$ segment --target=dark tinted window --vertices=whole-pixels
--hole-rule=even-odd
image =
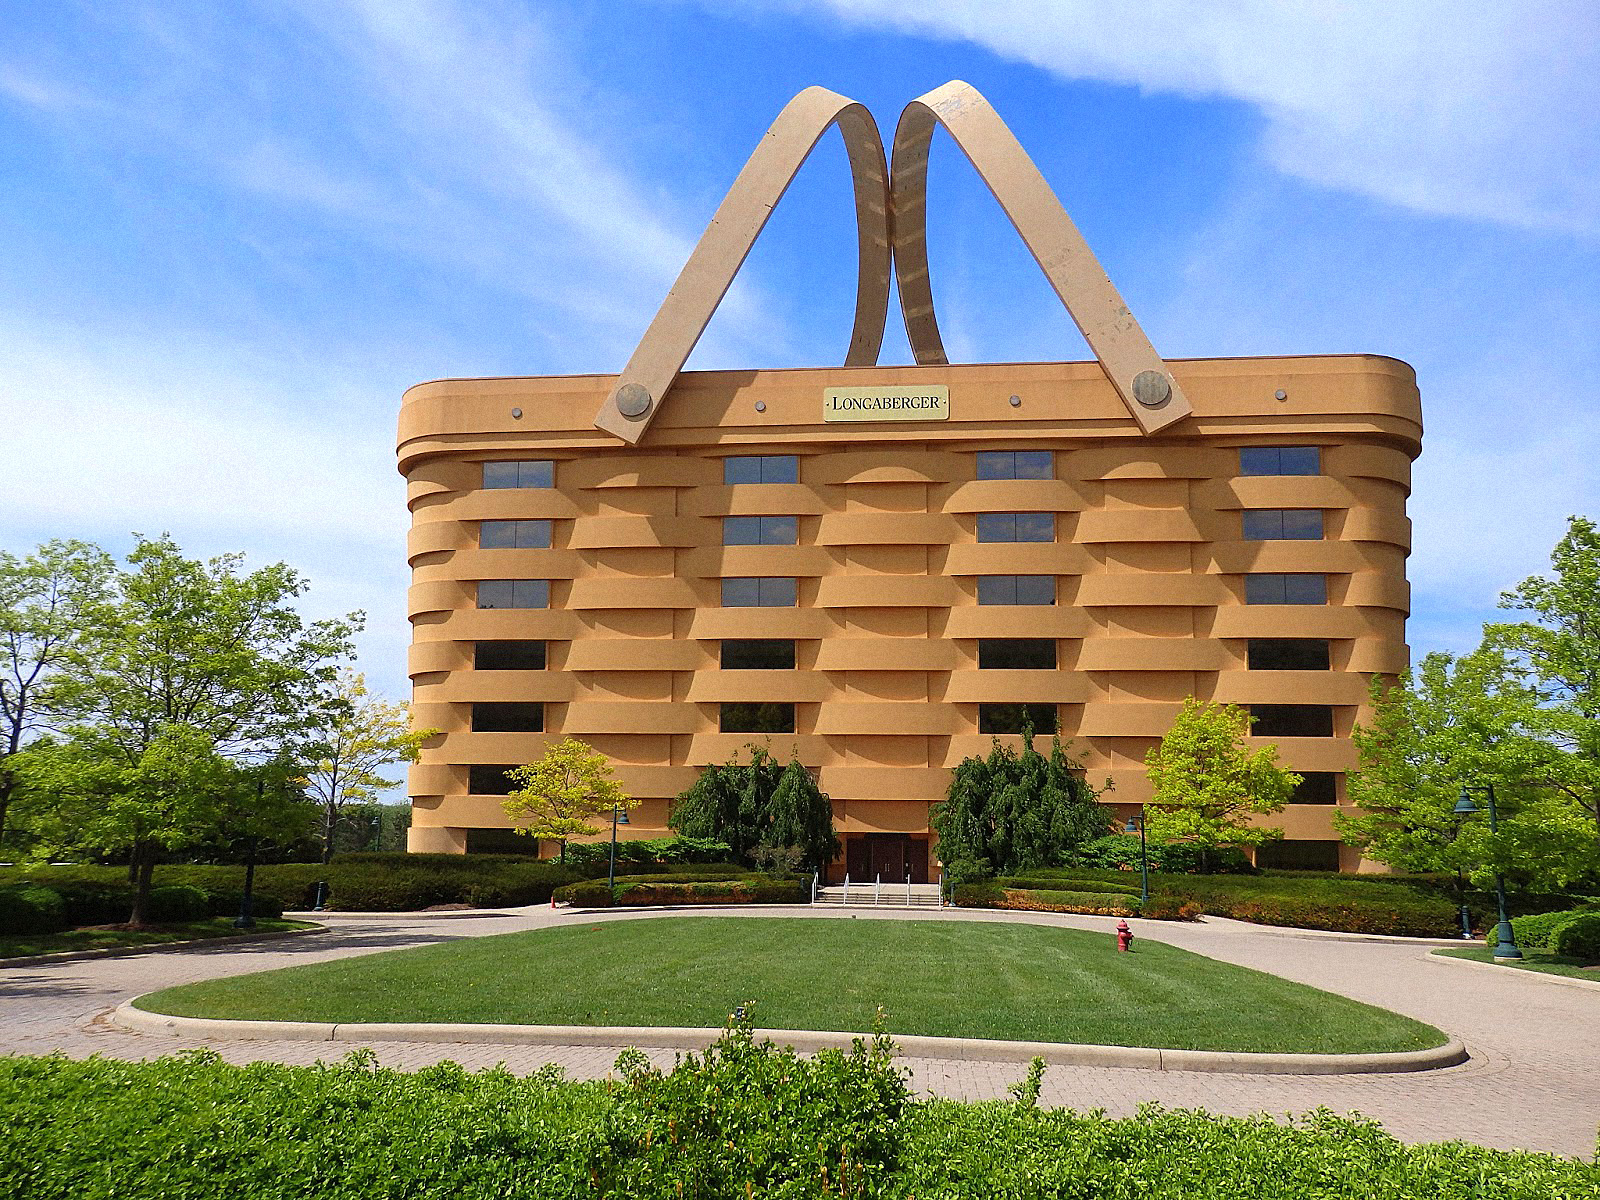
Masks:
[[[1053,542],[1055,537],[1053,513],[984,513],[977,516],[977,541],[982,542]]]
[[[1296,772],[1302,776],[1302,781],[1290,798],[1290,803],[1303,804],[1332,805],[1336,803],[1336,774],[1328,772]]]
[[[1053,639],[980,639],[978,645],[978,664],[980,669],[1055,669],[1057,665],[1057,642]]]
[[[550,520],[483,521],[479,523],[479,548],[548,548],[551,544],[551,524]]]
[[[542,732],[544,727],[543,704],[535,702],[479,702],[472,705],[471,729],[476,732]]]
[[[765,483],[798,483],[798,458],[792,455],[773,456],[736,456],[723,458],[725,484]]]
[[[474,670],[544,670],[546,666],[546,643],[542,641],[524,641],[503,640],[499,641],[482,641],[475,643]]]
[[[976,454],[976,479],[983,480],[1047,479],[1054,477],[1053,455],[1052,451],[987,451]]]
[[[760,702],[721,703],[719,718],[719,731],[731,733],[793,733],[795,728],[793,703]]]
[[[1249,670],[1313,670],[1324,671],[1330,669],[1329,643],[1325,640],[1309,639],[1250,639],[1247,648],[1247,662]]]
[[[798,531],[798,518],[794,516],[741,516],[724,518],[723,545],[793,545],[797,543]]]
[[[1251,735],[1259,737],[1333,737],[1333,709],[1325,705],[1278,704],[1254,704],[1249,706],[1251,714],[1255,719],[1251,727]]]
[[[549,583],[545,580],[482,580],[477,584],[477,608],[482,609],[540,609],[548,607]]]
[[[1244,510],[1242,514],[1242,535],[1245,540],[1317,540],[1323,537],[1323,511],[1319,509],[1291,509],[1287,510]]]
[[[1263,843],[1257,850],[1255,860],[1257,866],[1265,869],[1339,871],[1339,842],[1328,840],[1279,840]]]
[[[1326,576],[1318,574],[1251,574],[1246,576],[1246,603],[1276,605],[1282,604],[1305,605],[1327,604]]]
[[[1321,474],[1319,447],[1246,447],[1240,449],[1240,475],[1251,476],[1288,475],[1312,476]]]
[[[795,641],[788,639],[725,639],[720,644],[720,669],[794,670],[796,661]]]
[[[517,784],[510,778],[509,773],[515,767],[507,765],[488,765],[477,764],[469,766],[469,777],[468,792],[474,795],[509,795]]]
[[[730,577],[722,580],[721,593],[723,607],[794,607],[797,603],[797,584],[795,578],[781,577]]]
[[[1037,576],[978,576],[977,596],[979,605],[1053,605],[1055,601],[1055,577],[1047,575]]]
[[[548,460],[526,460],[518,461],[484,462],[483,467],[483,487],[487,489],[506,488],[549,488],[553,486],[553,463]]]
[[[979,705],[979,732],[987,734],[1016,734],[1025,732],[1025,725],[1030,725],[1035,733],[1052,734],[1057,732],[1057,712],[1054,705],[1039,703],[996,703]]]

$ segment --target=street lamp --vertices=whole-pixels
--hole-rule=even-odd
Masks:
[[[613,804],[611,836],[610,861],[608,876],[608,885],[614,903],[615,897],[615,876],[617,841],[617,828],[619,824],[629,824],[629,817],[627,811],[620,809],[619,805]]]
[[[1130,816],[1123,832],[1131,834],[1137,830],[1140,838],[1141,907],[1148,906],[1149,899],[1148,878],[1148,861],[1145,824],[1146,808],[1142,802],[1139,807],[1139,814],[1137,818]]]
[[[1517,960],[1523,957],[1515,942],[1514,933],[1507,914],[1504,881],[1501,871],[1495,870],[1495,884],[1498,913],[1498,923],[1496,933],[1496,944],[1492,952],[1494,959]],[[1471,797],[1474,790],[1485,793],[1491,833],[1498,832],[1497,811],[1492,783],[1481,785],[1470,785],[1463,783],[1460,788],[1459,797],[1453,811],[1457,816],[1463,817],[1482,811]]]

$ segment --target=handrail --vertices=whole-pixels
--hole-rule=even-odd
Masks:
[[[848,872],[844,875],[843,886],[843,892],[842,903],[847,906],[849,902],[849,894],[850,878]]]
[[[640,441],[783,194],[826,131],[836,125],[844,141],[850,165],[857,217],[858,265],[856,311],[845,366],[871,366],[877,363],[886,321],[892,267],[888,223],[889,186],[886,158],[880,132],[866,107],[821,87],[808,87],[786,105],[740,171],[595,418],[595,426],[633,445]]]
[[[874,896],[874,906],[878,905],[881,900],[881,889],[882,883],[881,872],[876,876]]]
[[[910,907],[912,903],[911,882],[911,875],[908,870],[906,877],[906,898],[907,906]]]
[[[811,903],[814,905],[817,899],[819,872],[814,870],[811,886]]]

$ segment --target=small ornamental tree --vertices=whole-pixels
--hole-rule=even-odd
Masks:
[[[735,861],[751,865],[759,852],[775,862],[774,851],[789,847],[798,851],[801,862],[818,869],[835,859],[841,849],[834,827],[831,799],[818,788],[810,772],[795,760],[782,767],[763,747],[750,745],[750,763],[734,761],[705,768],[691,787],[675,799],[668,823],[680,836],[726,842]]]
[[[1278,814],[1301,781],[1301,776],[1276,766],[1277,748],[1271,745],[1252,752],[1244,745],[1253,718],[1239,706],[1200,701],[1190,696],[1163,741],[1146,755],[1147,775],[1153,786],[1145,826],[1151,839],[1187,842],[1201,850],[1202,870],[1208,869],[1210,852],[1222,847],[1256,846],[1283,837],[1282,830],[1250,825],[1250,816]]]
[[[503,808],[518,832],[534,837],[557,840],[564,860],[567,840],[574,836],[594,836],[603,830],[590,819],[615,808],[632,809],[636,804],[612,777],[608,760],[583,741],[569,737],[549,748],[541,758],[508,773],[519,786],[503,799]]]
[[[947,866],[960,862],[967,869],[1003,874],[1069,862],[1079,847],[1107,833],[1111,818],[1084,777],[1081,765],[1065,752],[1058,737],[1053,737],[1048,757],[1034,749],[1032,727],[1024,727],[1022,753],[995,740],[988,758],[968,757],[955,768],[946,799],[933,807],[929,825],[939,835],[939,855]]]

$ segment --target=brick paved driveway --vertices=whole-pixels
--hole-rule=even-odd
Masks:
[[[1042,1103],[1126,1114],[1146,1100],[1231,1114],[1301,1112],[1319,1106],[1367,1114],[1407,1141],[1460,1140],[1591,1157],[1600,1120],[1600,990],[1560,985],[1525,971],[1478,969],[1431,960],[1426,947],[1338,939],[1214,920],[1202,924],[1134,923],[1145,936],[1402,1012],[1462,1038],[1473,1058],[1459,1067],[1410,1075],[1264,1076],[1053,1066],[1046,1072]],[[501,915],[445,916],[421,914],[403,919],[327,916],[331,931],[282,941],[0,969],[0,1053],[157,1057],[187,1046],[209,1044],[230,1061],[310,1062],[343,1056],[350,1045],[289,1041],[207,1042],[118,1030],[106,1019],[114,1006],[135,995],[172,984],[430,943],[576,922],[652,918],[661,914],[579,914],[536,907]],[[473,1068],[504,1062],[518,1072],[556,1061],[577,1077],[603,1076],[620,1048],[388,1043],[373,1046],[383,1063],[409,1069],[448,1057]],[[999,1097],[1025,1072],[1018,1064],[908,1059],[917,1088],[967,1099]],[[950,912],[861,912],[858,919],[1009,920],[1109,929],[1106,919],[1050,915]],[[840,910],[746,909],[748,919],[781,919],[795,915],[852,918]],[[656,1051],[651,1057],[670,1064],[672,1052]]]

